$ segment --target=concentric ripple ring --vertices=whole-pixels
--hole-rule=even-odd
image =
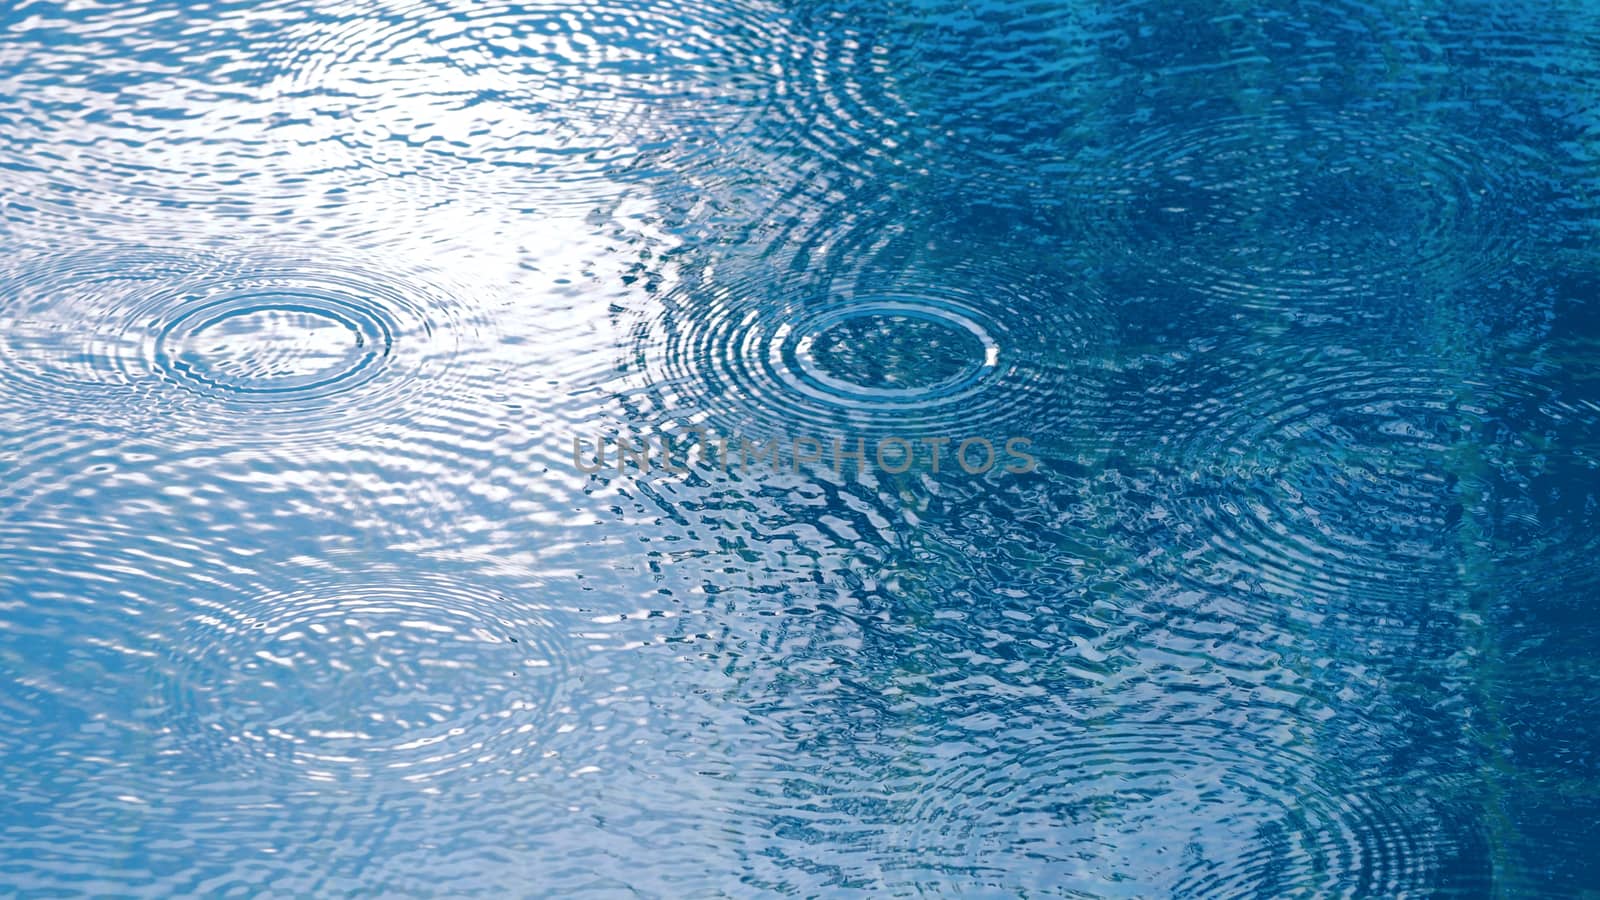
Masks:
[[[534,747],[559,693],[569,652],[554,612],[507,593],[483,589],[447,578],[379,571],[356,577],[317,579],[289,589],[194,600],[194,611],[171,640],[171,709],[181,717],[174,724],[201,753],[232,760],[231,765],[275,768],[315,780],[370,778],[386,771],[415,783],[468,767],[505,766]]]
[[[1222,302],[1294,313],[1353,304],[1403,285],[1447,284],[1462,277],[1488,277],[1514,263],[1535,229],[1525,212],[1548,186],[1524,147],[1477,144],[1473,138],[1359,110],[1297,115],[1270,109],[1256,116],[1224,115],[1179,126],[1153,126],[1118,144],[1114,156],[1090,152],[1075,166],[1084,192],[1110,200],[1080,211],[1084,227],[1102,247],[1137,264],[1146,276],[1167,284],[1185,284]],[[1520,167],[1487,168],[1486,159],[1522,159]]]
[[[1385,792],[1378,774],[1353,769],[1339,773],[1309,750],[1241,736],[1215,723],[1116,723],[1019,747],[989,747],[957,757],[935,774],[939,789],[919,791],[899,838],[903,850],[949,858],[978,859],[1009,870],[1044,865],[1055,872],[1057,885],[1088,895],[1120,894],[1234,897],[1254,895],[1274,884],[1281,893],[1331,893],[1348,879],[1368,879],[1375,894],[1399,895],[1434,884],[1449,840],[1427,802],[1401,792]],[[1020,773],[1031,773],[1032,782],[1019,782]]]
[[[742,275],[729,263],[708,279],[694,274],[637,315],[618,367],[620,395],[631,419],[706,427],[749,439],[810,436],[818,439],[980,437],[993,441],[1079,427],[1099,420],[1110,406],[1106,397],[1107,369],[1096,348],[1107,347],[1112,318],[1096,285],[1067,273],[1021,271],[984,255],[986,245],[951,248],[971,258],[952,264],[883,268],[852,263],[818,277],[799,273],[777,285],[759,272]]]
[[[788,386],[823,400],[871,402],[880,408],[925,409],[930,406],[959,401],[980,388],[983,381],[998,372],[1002,348],[978,319],[982,314],[950,302],[870,299],[817,311],[796,324],[779,325],[772,337],[769,362]],[[818,343],[827,340],[830,330],[876,319],[887,320],[887,327],[900,323],[927,326],[921,331],[946,331],[964,337],[978,352],[960,363],[957,372],[929,383],[892,387],[876,387],[858,383],[848,375],[832,374],[818,359]]]
[[[170,321],[154,345],[154,366],[182,381],[192,381],[207,389],[265,398],[291,392],[303,397],[322,394],[371,376],[393,350],[395,327],[377,310],[369,309],[345,299],[303,293],[290,300],[266,295],[246,295],[214,301],[191,309]],[[345,347],[323,347],[326,360],[294,359],[311,355],[307,347],[285,347],[280,359],[234,360],[207,358],[207,352],[225,354],[234,349],[225,343],[208,346],[212,341],[235,338],[243,344],[256,343],[257,356],[271,350],[274,331],[287,330],[304,345],[305,336],[316,331],[339,332],[333,336]]]
[[[12,363],[0,377],[0,412],[12,401],[49,409],[64,420],[75,421],[90,413],[122,419],[164,434],[202,436],[224,431],[241,438],[297,443],[376,428],[421,411],[424,396],[441,409],[455,406],[464,375],[456,361],[485,326],[483,307],[462,302],[470,290],[374,258],[308,261],[280,254],[224,255],[107,248],[66,257],[22,257],[0,276],[9,293],[0,303],[0,356]]]
[[[1476,478],[1470,442],[1487,421],[1494,388],[1434,369],[1329,354],[1293,361],[1292,367],[1245,372],[1231,390],[1199,401],[1188,419],[1178,422],[1186,435],[1175,458],[1183,485],[1171,509],[1184,533],[1205,543],[1206,549],[1192,555],[1188,576],[1213,587],[1245,580],[1269,594],[1324,601],[1354,594],[1393,601],[1426,598],[1455,573],[1451,548],[1467,537],[1460,531],[1466,520],[1459,485]]]

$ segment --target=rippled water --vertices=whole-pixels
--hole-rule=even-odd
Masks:
[[[0,885],[18,894],[929,895],[992,896],[1585,896],[1600,890],[1600,734],[1595,725],[1600,582],[1600,258],[1591,247],[1600,221],[1599,13],[1585,4],[916,2],[556,2],[21,2],[0,11],[0,754],[12,791],[0,821]]]

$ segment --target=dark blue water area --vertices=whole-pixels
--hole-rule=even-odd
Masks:
[[[1600,481],[1600,8],[1581,2],[1339,3],[769,0],[17,2],[0,11],[0,757],[0,886],[13,895],[1576,897],[1600,894]]]

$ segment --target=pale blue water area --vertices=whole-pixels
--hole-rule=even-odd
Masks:
[[[1600,6],[1582,2],[1275,3],[784,0],[14,2],[0,9],[0,676],[0,889],[21,896],[342,896],[1582,897],[1600,895],[1600,504]]]

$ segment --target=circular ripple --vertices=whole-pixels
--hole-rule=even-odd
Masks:
[[[258,766],[281,767],[311,778],[367,778],[387,772],[417,782],[459,769],[505,767],[538,744],[538,732],[551,721],[570,651],[551,611],[507,595],[412,573],[377,571],[279,591],[195,598],[189,619],[171,638],[173,707],[184,710],[182,731],[224,756],[242,755]]]
[[[896,69],[895,49],[880,11],[860,8],[847,10],[820,5],[796,10],[795,35],[779,61],[780,79],[762,128],[765,146],[799,169],[811,169],[830,181],[840,174],[903,169],[909,164],[926,164],[930,158],[928,149],[936,134],[918,121],[918,113],[902,93]]]
[[[434,559],[358,563],[350,554],[278,529],[270,532],[271,551],[250,540],[236,524],[240,510],[158,502],[139,492],[104,490],[90,497],[64,492],[27,522],[0,521],[0,586],[29,602],[0,603],[0,668],[19,681],[21,702],[7,712],[30,717],[34,738],[52,747],[60,763],[80,769],[117,768],[128,793],[154,798],[194,778],[248,790],[288,778],[336,781],[375,779],[410,794],[422,780],[536,776],[533,748],[557,733],[576,646],[562,612],[533,601],[528,582]],[[121,759],[114,746],[149,756]]]
[[[1216,588],[1254,587],[1262,590],[1261,616],[1280,614],[1284,597],[1355,602],[1388,628],[1400,625],[1392,611],[1432,604],[1443,590],[1490,590],[1507,595],[1542,596],[1561,586],[1579,591],[1600,581],[1595,555],[1600,496],[1586,487],[1600,468],[1600,391],[1582,364],[1587,347],[1575,358],[1552,353],[1540,364],[1473,359],[1470,370],[1445,367],[1442,360],[1378,361],[1353,351],[1332,349],[1262,360],[1254,350],[1230,359],[1222,352],[1169,361],[1159,373],[1141,372],[1143,398],[1131,400],[1121,418],[1139,426],[1124,435],[1155,497],[1140,501],[1144,522],[1158,526],[1163,553],[1183,580]]]
[[[1181,482],[1169,511],[1186,537],[1201,543],[1187,552],[1185,575],[1212,586],[1246,582],[1274,594],[1324,600],[1349,595],[1391,599],[1431,597],[1456,573],[1456,559],[1466,539],[1463,485],[1482,475],[1476,447],[1494,401],[1493,387],[1444,373],[1335,355],[1295,360],[1291,367],[1223,374],[1239,378],[1200,401],[1173,423],[1180,442],[1163,465],[1175,466]]]
[[[618,368],[620,393],[631,418],[703,426],[735,438],[814,437],[820,440],[885,437],[1005,440],[1013,436],[1035,438],[1061,428],[1088,428],[1108,408],[1104,396],[1112,318],[1094,286],[1066,266],[1022,267],[1016,247],[908,232],[850,245],[860,234],[841,234],[797,254],[791,273],[773,274],[771,260],[755,261],[756,272],[742,273],[743,259],[720,259],[713,269],[693,273],[638,316]]]
[[[1359,885],[1358,895],[1398,896],[1435,885],[1451,846],[1436,808],[1380,774],[1318,757],[1314,752],[1217,726],[1115,725],[1092,728],[1076,735],[963,755],[931,775],[938,783],[920,785],[901,840],[909,852],[1017,871],[1043,865],[1057,890],[1066,885],[1089,894],[1240,896],[1257,894],[1338,893]]]
[[[1600,494],[1595,473],[1600,472],[1600,382],[1592,376],[1592,347],[1579,340],[1580,350],[1571,358],[1554,352],[1546,364],[1499,371],[1493,418],[1476,435],[1476,470],[1467,490],[1473,528],[1469,554],[1463,554],[1469,577],[1480,587],[1491,585],[1498,596],[1545,599],[1590,597],[1600,590]]]
[[[970,396],[999,367],[1000,345],[973,316],[978,313],[929,298],[911,299],[868,298],[807,314],[794,325],[781,325],[773,334],[769,350],[771,368],[792,389],[826,402],[871,404],[882,409],[924,410]]]
[[[1458,133],[1431,130],[1402,118],[1392,120],[1356,112],[1317,114],[1277,110],[1261,115],[1218,118],[1204,124],[1154,129],[1084,159],[1075,182],[1098,202],[1084,210],[1087,227],[1101,247],[1128,254],[1156,278],[1181,282],[1239,305],[1299,309],[1366,298],[1398,284],[1452,283],[1500,270],[1516,259],[1530,233],[1523,213],[1539,196],[1529,151],[1488,137],[1476,144]]]
[[[741,298],[729,289],[708,286],[711,302],[698,297],[640,327],[634,334],[633,360],[646,380],[640,391],[665,415],[753,439],[784,435],[992,436],[1010,429],[1043,430],[1062,413],[1051,408],[1074,390],[1087,392],[1095,383],[1089,366],[1075,378],[1072,350],[1089,343],[1093,321],[1078,321],[1069,309],[1053,321],[1052,340],[1001,310],[985,307],[943,285],[918,291],[904,289],[892,295],[823,296],[813,309],[799,302],[782,306]],[[898,329],[908,322],[939,322],[941,328],[967,334],[955,376],[940,377],[948,361],[890,360],[907,386],[879,387],[870,368],[846,372],[831,367],[841,359],[819,357],[818,340],[830,339],[825,323],[843,309],[876,312],[894,308],[899,314],[881,322]],[[1032,294],[1021,282],[1008,285],[1005,294],[1016,311],[1064,301]]]
[[[979,366],[973,359],[984,359],[983,365],[990,365],[988,349],[995,346],[991,338],[970,320],[950,319],[938,313],[930,314],[912,304],[879,304],[876,308],[849,310],[832,317],[838,321],[814,324],[798,349],[802,364],[818,380],[840,389],[918,391],[917,381],[946,382],[956,378],[963,369],[973,373]],[[915,362],[920,350],[926,371],[906,370],[907,365]]]
[[[381,176],[416,177],[480,190],[516,178],[522,196],[543,207],[587,206],[617,195],[616,181],[662,165],[685,166],[721,152],[721,139],[764,104],[773,66],[785,33],[780,12],[759,2],[720,0],[711,4],[590,2],[498,5],[456,0],[373,0],[344,5],[294,23],[279,36],[258,79],[283,118],[271,136],[303,168],[363,181]]]
[[[1085,92],[1084,70],[1096,50],[1092,27],[1079,9],[1057,8],[1046,15],[1022,0],[1002,0],[979,8],[952,0],[935,0],[909,8],[826,2],[795,5],[793,36],[780,60],[781,82],[750,143],[761,148],[762,164],[777,156],[812,182],[835,186],[854,178],[912,177],[936,171],[965,174],[981,170],[986,187],[995,191],[1003,185],[1030,190],[1040,187],[1039,160],[1051,152],[1047,145],[1077,121],[1072,102]]]
[[[179,380],[196,385],[207,393],[219,392],[266,400],[288,393],[305,398],[346,390],[374,375],[394,348],[394,324],[374,311],[335,295],[319,296],[310,290],[291,295],[257,294],[229,297],[190,309],[168,323],[154,343],[155,366]]]
[[[480,324],[450,291],[391,267],[381,275],[363,265],[199,255],[92,252],[15,259],[5,276],[6,298],[0,301],[0,357],[7,364],[0,378],[0,408],[15,403],[34,423],[92,417],[99,426],[159,423],[160,433],[212,434],[295,443],[393,425],[396,418],[418,414],[427,403],[448,405],[465,375],[460,357]]]

